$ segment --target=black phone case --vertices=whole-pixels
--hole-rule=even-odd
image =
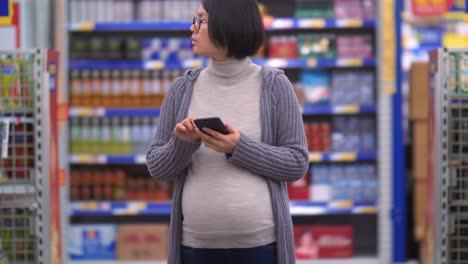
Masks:
[[[203,132],[202,128],[206,127],[216,131],[223,134],[229,134],[229,132],[220,118],[216,117],[211,117],[213,118],[203,118],[195,119],[194,121],[198,128]]]

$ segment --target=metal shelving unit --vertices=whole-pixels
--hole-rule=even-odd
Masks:
[[[468,112],[466,100],[468,94],[466,90],[467,84],[467,61],[468,49],[440,49],[431,53],[431,62],[434,66],[433,77],[435,81],[433,89],[434,99],[433,103],[434,113],[434,139],[439,139],[434,141],[434,160],[439,162],[433,163],[434,177],[433,185],[435,190],[434,207],[435,263],[448,264],[460,264],[466,262],[468,255],[466,248],[468,244],[468,139]]]
[[[57,61],[54,52],[47,50],[26,50],[22,51],[0,51],[0,90],[3,94],[0,98],[0,133],[1,137],[0,156],[0,248],[9,263],[18,263],[43,264],[58,263],[61,252],[59,211],[60,213],[60,199],[53,200],[53,193],[59,192],[59,187],[52,177],[58,176],[53,172],[56,156],[50,156],[58,149],[50,147],[52,114],[51,107],[55,102],[51,97],[52,93],[56,91],[55,72]]]

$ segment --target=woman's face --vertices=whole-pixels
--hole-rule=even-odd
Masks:
[[[192,33],[191,39],[192,39],[193,52],[198,55],[203,56],[207,56],[212,58],[216,60],[222,60],[226,58],[226,53],[225,49],[222,49],[216,46],[211,40],[209,36],[208,25],[208,18],[209,20],[208,14],[201,4],[196,15],[199,21],[199,29],[193,25],[191,26],[190,30]]]

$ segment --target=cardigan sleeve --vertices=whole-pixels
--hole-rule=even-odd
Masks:
[[[146,156],[147,166],[152,177],[159,180],[172,180],[184,170],[186,169],[190,162],[192,154],[200,147],[201,143],[187,141],[176,136],[173,131],[177,123],[177,116],[184,94],[185,79],[182,77],[175,81],[170,90],[163,103],[160,115],[160,122],[159,127],[155,133],[153,139]]]
[[[284,74],[278,74],[273,82],[272,99],[276,118],[272,120],[272,125],[276,135],[275,146],[255,141],[241,133],[240,140],[237,145],[234,152],[228,158],[229,161],[238,166],[245,168],[254,173],[273,180],[290,182],[297,180],[304,176],[309,167],[309,158],[305,136],[302,116],[300,110],[293,88],[290,82]]]

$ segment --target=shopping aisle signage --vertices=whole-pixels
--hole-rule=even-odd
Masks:
[[[0,0],[0,25],[10,25],[12,24],[13,12],[13,5],[12,0]]]
[[[453,0],[412,0],[412,10],[414,15],[417,16],[433,16],[442,15],[449,10],[453,5]]]

